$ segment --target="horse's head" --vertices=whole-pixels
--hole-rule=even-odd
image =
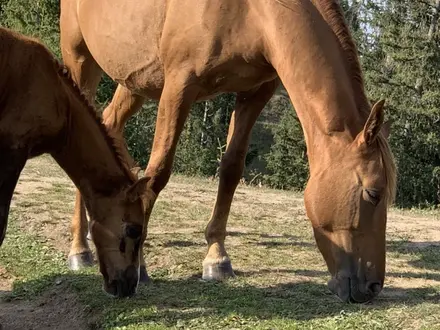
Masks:
[[[142,245],[141,244],[144,233],[144,222],[146,206],[144,202],[154,201],[156,197],[152,191],[147,188],[147,178],[142,178],[136,182],[126,190],[119,193],[115,196],[102,198],[98,201],[93,201],[88,207],[91,214],[90,229],[92,234],[92,238],[96,247],[100,270],[104,278],[104,290],[111,295],[121,297],[132,296],[136,291],[139,279],[139,270]]]
[[[333,149],[338,151],[332,156],[323,158],[322,163],[311,174],[305,193],[305,203],[308,216],[312,223],[317,244],[326,262],[332,277],[328,287],[344,301],[363,302],[371,300],[382,290],[385,274],[385,235],[388,205],[394,197],[395,181],[395,166],[387,141],[389,127],[387,123],[383,124],[383,101],[379,101],[373,108],[363,129],[350,145]]]

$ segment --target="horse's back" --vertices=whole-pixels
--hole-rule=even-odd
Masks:
[[[159,0],[119,2],[109,0],[80,1],[78,8],[79,24],[85,41],[92,55],[103,70],[116,81],[137,93],[155,98],[159,96],[164,84],[165,72],[176,70],[190,72],[206,92],[206,96],[220,92],[253,88],[261,82],[273,79],[276,75],[263,56],[263,40],[254,8],[245,0],[228,0],[218,1],[206,0],[195,3],[191,1],[171,0],[166,3]]]
[[[31,145],[36,146],[42,139],[42,135],[47,136],[60,129],[63,124],[60,112],[61,105],[60,88],[56,69],[57,63],[55,58],[45,45],[38,40],[14,31],[0,27],[0,149],[10,148],[15,149],[24,148]]]

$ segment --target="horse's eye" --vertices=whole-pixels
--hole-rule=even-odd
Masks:
[[[379,193],[375,190],[371,189],[365,189],[364,192],[365,192],[364,197],[365,201],[366,200],[375,206],[380,202],[381,197]]]
[[[134,224],[126,224],[125,227],[125,236],[132,239],[138,239],[141,237],[143,228],[142,227],[142,226]]]

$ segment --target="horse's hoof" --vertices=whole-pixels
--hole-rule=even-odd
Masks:
[[[203,280],[214,281],[220,281],[224,280],[228,278],[232,278],[236,276],[233,271],[232,266],[230,260],[224,260],[218,263],[211,263],[209,264],[207,263],[203,265],[203,273],[202,278]]]
[[[76,271],[81,269],[84,268],[93,266],[94,262],[92,253],[90,252],[85,252],[77,254],[68,256],[68,265],[70,269]]]
[[[148,283],[150,282],[150,278],[148,274],[145,266],[140,266],[139,283]]]

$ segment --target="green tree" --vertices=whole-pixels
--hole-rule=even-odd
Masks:
[[[271,186],[275,188],[301,190],[304,188],[308,178],[309,171],[306,154],[306,146],[301,125],[288,99],[281,99],[282,104],[278,106],[281,108],[282,114],[278,124],[274,126],[273,132],[274,134],[274,142],[271,148],[270,152],[267,156],[267,165],[268,175],[266,175],[266,182]]]
[[[57,56],[60,56],[59,41],[59,0],[37,0],[33,1],[23,0],[0,0],[1,25],[15,30],[21,33],[41,39]]]
[[[439,194],[440,138],[440,68],[439,36],[437,27],[440,1],[387,0],[387,1],[368,1],[365,9],[369,14],[368,50],[362,58],[368,88],[373,99],[387,98],[388,117],[394,120],[391,137],[391,145],[396,157],[399,172],[398,181],[397,204],[403,206],[413,206],[434,205],[439,203]]]
[[[174,168],[178,172],[192,175],[213,176],[217,175],[218,168],[222,153],[225,148],[227,134],[230,118],[235,102],[235,94],[223,94],[211,100],[197,103],[193,105],[191,112],[181,136],[178,146]]]

